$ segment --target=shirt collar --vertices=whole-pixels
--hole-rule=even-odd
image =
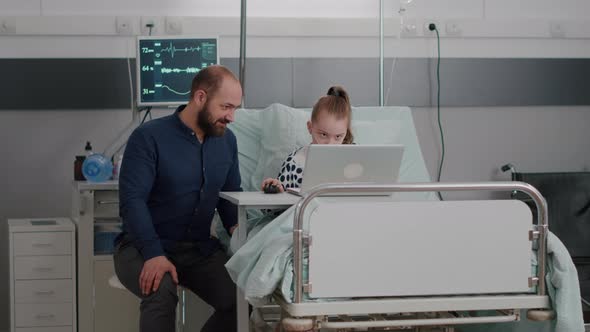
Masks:
[[[185,133],[190,136],[194,136],[196,135],[191,128],[190,128],[184,123],[180,117],[180,112],[181,112],[185,109],[186,105],[181,105],[175,110],[174,115],[174,117],[178,126],[179,129],[184,133]]]

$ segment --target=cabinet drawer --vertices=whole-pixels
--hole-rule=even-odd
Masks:
[[[16,327],[15,332],[72,332],[74,331],[72,326],[59,326],[55,327],[37,327],[17,328]]]
[[[15,325],[19,327],[56,326],[72,325],[73,321],[73,307],[72,303],[63,303],[59,304],[15,304]]]
[[[43,232],[33,233],[13,233],[14,244],[13,247],[15,257],[16,256],[47,255],[68,255],[72,253],[72,232]]]
[[[94,191],[94,218],[119,218],[119,198],[118,191],[114,190],[103,190],[99,191]]]
[[[21,256],[14,259],[14,275],[16,280],[39,279],[69,279],[72,275],[72,256]]]
[[[27,281],[23,280],[15,281],[15,303],[54,303],[73,302],[73,283],[71,279],[59,280],[35,280]]]

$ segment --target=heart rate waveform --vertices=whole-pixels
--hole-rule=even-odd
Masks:
[[[166,74],[175,73],[175,74],[182,73],[192,73],[196,74],[197,73],[201,70],[201,68],[193,67],[188,67],[183,69],[177,68],[170,68],[162,67],[160,70],[162,74]]]
[[[138,68],[139,82],[138,97],[141,105],[176,105],[185,103],[190,92],[192,80],[202,69],[212,65],[218,64],[218,56],[217,39],[213,38],[202,39],[192,38],[155,38],[152,37],[138,40]]]
[[[168,47],[162,48],[159,53],[170,53],[171,57],[174,58],[176,52],[182,52],[187,53],[194,52],[198,52],[202,51],[200,46],[192,47],[194,46],[189,46],[182,48],[177,48],[172,44],[174,43],[170,42]],[[155,46],[160,46],[156,44]]]

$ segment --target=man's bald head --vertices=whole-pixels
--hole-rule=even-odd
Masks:
[[[215,95],[225,79],[229,79],[234,81],[239,82],[235,76],[227,67],[219,65],[213,65],[200,70],[197,75],[193,79],[191,87],[190,100],[192,100],[196,91],[201,89],[211,96]]]

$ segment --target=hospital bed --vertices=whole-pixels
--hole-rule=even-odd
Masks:
[[[346,186],[334,184],[317,188],[280,216],[260,230],[241,247],[226,267],[249,301],[256,306],[270,299],[281,306],[284,331],[304,331],[312,329],[346,330],[389,329],[430,326],[446,327],[525,320],[523,313],[531,320],[557,320],[553,300],[548,295],[548,256],[562,252],[558,240],[547,231],[547,211],[544,199],[531,185],[515,182],[431,184],[420,149],[410,110],[402,107],[354,108],[352,128],[358,144],[404,144],[405,151],[398,184]],[[243,187],[245,191],[257,191],[263,178],[275,176],[284,157],[295,148],[310,143],[305,124],[310,112],[275,104],[264,110],[239,110],[231,127],[237,138]],[[527,205],[517,200],[438,201],[435,191],[518,191],[530,196],[536,205],[536,221]],[[394,196],[329,198],[318,196],[335,191],[364,192],[371,191],[392,192]],[[284,262],[283,266],[261,266],[262,257]],[[250,210],[248,215],[253,221],[262,218],[259,210]],[[278,274],[271,279],[260,270]],[[553,252],[548,252],[547,243],[552,244]]]
[[[284,319],[283,325],[287,332],[323,328],[330,329],[359,328],[390,328],[511,322],[519,320],[520,311],[526,308],[528,319],[547,320],[555,318],[545,288],[547,209],[543,198],[532,186],[521,183],[500,183],[354,185],[327,185],[319,187],[297,204],[293,226],[294,294],[292,301],[286,301],[283,294],[276,294],[275,298],[289,318]],[[338,192],[397,192],[473,190],[516,190],[526,193],[536,202],[539,219],[535,228],[532,223],[531,211],[524,203],[517,201],[390,202],[367,201],[354,203],[333,201],[316,206],[314,212],[309,214],[308,227],[304,227],[305,211],[316,196]],[[531,269],[532,243],[537,243],[538,269]],[[473,316],[470,312],[477,310],[493,311],[486,315]],[[382,218],[366,219],[366,210]],[[307,253],[307,278],[304,273],[304,252]],[[379,234],[373,234],[371,229],[380,229]],[[353,245],[363,240],[368,242],[361,245]]]

